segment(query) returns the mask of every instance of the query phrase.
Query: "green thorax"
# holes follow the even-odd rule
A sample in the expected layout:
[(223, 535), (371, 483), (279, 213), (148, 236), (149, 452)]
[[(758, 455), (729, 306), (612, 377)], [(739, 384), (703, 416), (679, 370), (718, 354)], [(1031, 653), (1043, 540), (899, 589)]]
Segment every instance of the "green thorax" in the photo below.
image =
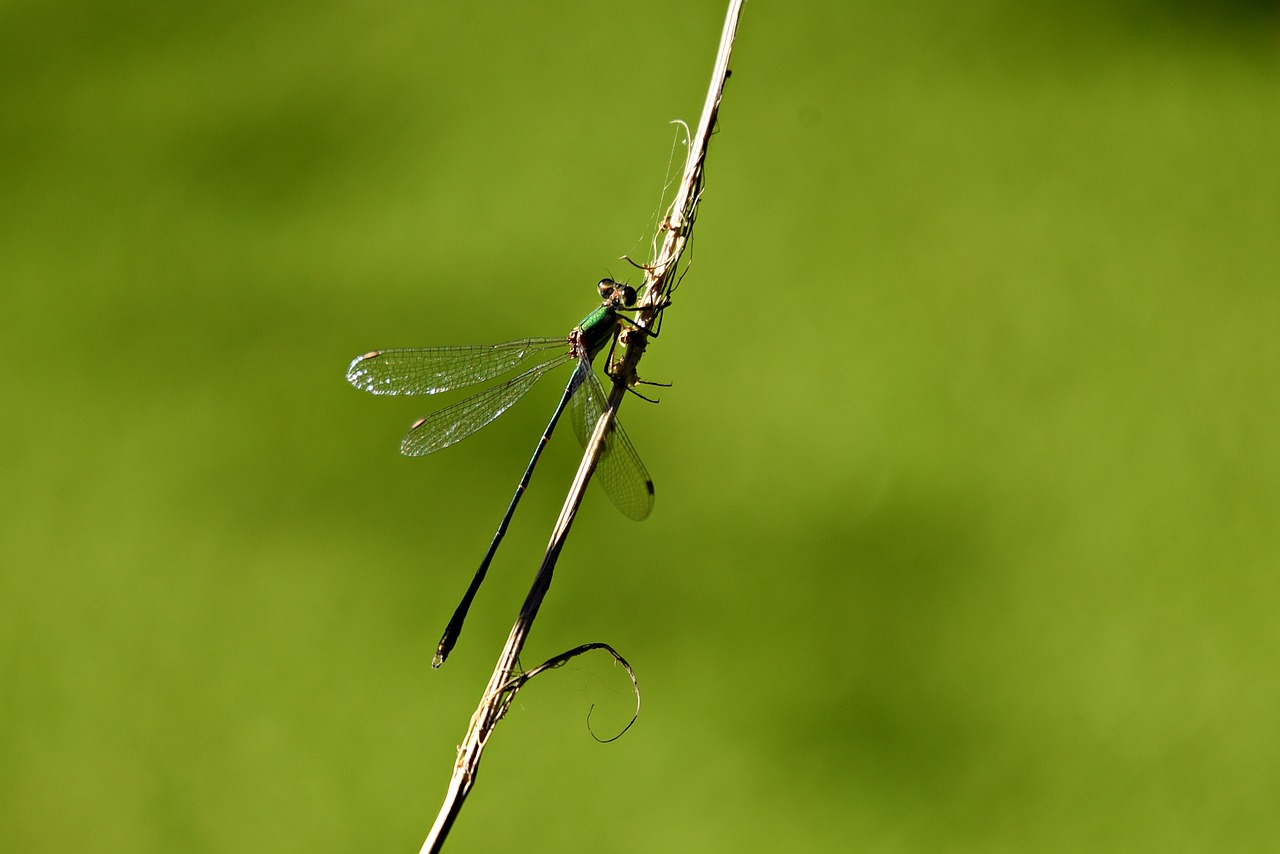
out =
[(618, 322), (618, 314), (613, 306), (605, 304), (596, 308), (585, 317), (571, 335), (569, 340), (579, 339), (575, 343), (583, 349), (589, 359), (593, 359), (611, 338)]

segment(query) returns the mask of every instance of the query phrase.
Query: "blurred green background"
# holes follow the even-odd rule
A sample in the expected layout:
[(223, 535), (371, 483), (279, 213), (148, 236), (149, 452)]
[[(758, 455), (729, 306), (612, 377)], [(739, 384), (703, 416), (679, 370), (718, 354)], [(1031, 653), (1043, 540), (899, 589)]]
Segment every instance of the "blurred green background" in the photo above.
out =
[[(632, 709), (627, 679), (604, 659), (582, 659), (525, 690), (495, 738), (450, 844), (457, 851), (1000, 851), (1273, 850), (1280, 845), (1280, 583), (1280, 68), (1275, 4), (1170, 2), (750, 3), (746, 10), (698, 224), (694, 264), (643, 367), (672, 386), (657, 407), (630, 401), (622, 416), (658, 485), (654, 516), (636, 526), (592, 491), (525, 655), (528, 665), (583, 641), (609, 641), (635, 664), (645, 694), (640, 722), (616, 744), (596, 745), (583, 720), (607, 735)], [(594, 304), (597, 278), (630, 274), (621, 253), (644, 257), (676, 138), (671, 119), (696, 120), (723, 16), (721, 3), (94, 3), (48, 0), (0, 6), (0, 351), (4, 355), (0, 529), (0, 850), (19, 852), (416, 851), (444, 792), (455, 750), (531, 577), (579, 453), (567, 432), (554, 440), (450, 664), (428, 670), (434, 642), (482, 552), (559, 391), (554, 380), (472, 440), (426, 460), (398, 456), (402, 431), (439, 402), (364, 396), (342, 380), (349, 359), (373, 347), (485, 342), (564, 332)]]

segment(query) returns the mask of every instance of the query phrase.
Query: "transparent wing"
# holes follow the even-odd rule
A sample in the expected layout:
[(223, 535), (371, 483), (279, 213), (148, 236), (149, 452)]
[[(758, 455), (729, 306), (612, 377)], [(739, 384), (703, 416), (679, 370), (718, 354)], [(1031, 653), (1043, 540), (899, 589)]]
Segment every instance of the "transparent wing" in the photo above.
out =
[(357, 357), (349, 366), (346, 377), (353, 386), (375, 394), (394, 395), (432, 394), (477, 384), (496, 377), (513, 369), (532, 357), (557, 358), (547, 354), (558, 349), (564, 355), (570, 351), (566, 337), (555, 338), (532, 338), (491, 345), (376, 350)]
[[(594, 477), (602, 485), (617, 509), (629, 518), (640, 522), (649, 516), (654, 503), (654, 484), (639, 456), (620, 423), (615, 419), (610, 432), (605, 438), (604, 446)], [(571, 381), (575, 385), (570, 402), (571, 418), (580, 443), (585, 448), (607, 403), (607, 395), (588, 361), (580, 360)]]
[(420, 456), (440, 450), (466, 438), (502, 414), (528, 392), (545, 373), (571, 360), (571, 356), (567, 352), (550, 359), (545, 360), (513, 378), (441, 409), (415, 422), (401, 442), (401, 452), (408, 456)]

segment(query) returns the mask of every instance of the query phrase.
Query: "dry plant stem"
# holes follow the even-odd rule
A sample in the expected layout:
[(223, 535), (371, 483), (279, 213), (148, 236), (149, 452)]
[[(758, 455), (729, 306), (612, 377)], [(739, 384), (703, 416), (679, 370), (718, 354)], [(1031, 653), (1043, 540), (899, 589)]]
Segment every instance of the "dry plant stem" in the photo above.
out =
[(606, 408), (595, 427), (536, 576), (460, 747), (447, 794), (420, 854), (439, 851), (475, 779), (483, 749), (523, 681), (513, 680), (520, 654), (552, 579), (554, 568), (626, 390), (637, 375), (636, 369), (649, 337), (645, 332), (655, 321), (676, 281), (680, 260), (690, 237), (701, 192), (707, 146), (714, 125), (728, 70), (729, 59), (744, 0), (731, 0), (722, 34), (708, 95), (696, 133), (691, 137), (682, 179), (675, 198), (659, 227), (655, 242), (662, 240), (652, 263), (641, 265), (645, 272), (644, 291), (636, 317), (637, 329), (625, 329), (621, 336), (626, 352), (613, 368), (614, 381)]

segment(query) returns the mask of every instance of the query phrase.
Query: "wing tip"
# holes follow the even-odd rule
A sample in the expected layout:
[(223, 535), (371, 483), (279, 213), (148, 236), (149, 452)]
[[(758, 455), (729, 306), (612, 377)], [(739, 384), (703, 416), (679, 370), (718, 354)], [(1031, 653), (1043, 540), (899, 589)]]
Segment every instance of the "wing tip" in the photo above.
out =
[(365, 364), (383, 353), (379, 349), (365, 353), (353, 359), (349, 365), (345, 375), (348, 382), (360, 390), (375, 392), (375, 386), (368, 374)]

